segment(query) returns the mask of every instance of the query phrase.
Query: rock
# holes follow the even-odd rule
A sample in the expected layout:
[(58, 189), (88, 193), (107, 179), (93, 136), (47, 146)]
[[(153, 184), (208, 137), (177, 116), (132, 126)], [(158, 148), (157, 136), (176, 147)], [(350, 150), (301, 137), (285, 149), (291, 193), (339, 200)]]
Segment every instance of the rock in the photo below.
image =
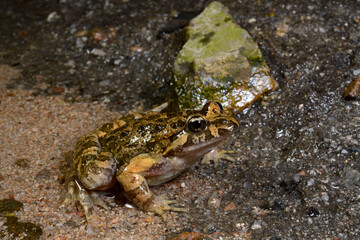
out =
[(346, 89), (344, 94), (344, 98), (347, 100), (357, 98), (360, 94), (360, 75), (358, 75), (355, 80), (350, 83)]
[(176, 58), (174, 66), (174, 94), (172, 108), (177, 107), (181, 110), (200, 107), (209, 100), (216, 100), (222, 103), (226, 110), (235, 110), (240, 111), (250, 105), (266, 92), (276, 89), (278, 83), (269, 75), (269, 68), (266, 64), (258, 47), (251, 38), (247, 31), (239, 27), (228, 12), (228, 9), (218, 2), (211, 2), (202, 13), (191, 21), (187, 29), (187, 41)]
[(221, 199), (216, 197), (210, 197), (208, 200), (208, 205), (215, 208), (219, 208), (221, 203)]
[(227, 206), (225, 206), (224, 210), (225, 212), (235, 210), (236, 208), (236, 206), (234, 202), (230, 202)]
[(203, 228), (203, 232), (206, 234), (211, 234), (215, 232), (216, 232), (216, 227), (211, 223), (210, 223)]
[(96, 56), (104, 57), (106, 54), (103, 50), (95, 48), (91, 51), (91, 55), (92, 54)]
[(256, 219), (251, 227), (252, 231), (253, 230), (261, 229), (262, 221), (257, 220)]
[(308, 188), (309, 186), (313, 186), (315, 182), (316, 181), (312, 178), (308, 180), (307, 183)]
[(345, 185), (348, 189), (352, 189), (357, 185), (359, 185), (360, 176), (360, 172), (356, 170), (349, 167), (350, 168), (345, 169), (344, 174), (345, 175), (343, 180)]
[(307, 214), (308, 216), (313, 218), (319, 216), (320, 214), (319, 210), (315, 209), (317, 208), (311, 207), (310, 207), (307, 212)]
[(106, 87), (110, 85), (111, 83), (111, 81), (107, 79), (108, 80), (103, 80), (99, 82), (99, 85), (103, 87)]
[(321, 194), (321, 198), (324, 202), (328, 202), (329, 200), (329, 196), (327, 192), (322, 192)]
[(46, 21), (49, 22), (54, 22), (59, 19), (60, 19), (60, 18), (59, 14), (55, 11), (53, 12), (51, 12), (47, 17)]

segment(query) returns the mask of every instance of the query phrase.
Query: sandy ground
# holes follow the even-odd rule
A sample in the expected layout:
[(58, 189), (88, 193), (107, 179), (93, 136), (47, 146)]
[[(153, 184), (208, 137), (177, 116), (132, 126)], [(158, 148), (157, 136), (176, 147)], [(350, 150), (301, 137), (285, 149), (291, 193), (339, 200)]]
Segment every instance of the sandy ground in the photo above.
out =
[[(23, 210), (16, 213), (20, 221), (32, 222), (40, 225), (43, 231), (41, 239), (158, 239), (165, 229), (163, 221), (158, 217), (150, 215), (139, 210), (118, 206), (108, 211), (97, 208), (93, 210), (90, 227), (87, 226), (81, 208), (72, 206), (67, 209), (59, 209), (60, 197), (64, 187), (59, 179), (61, 166), (64, 165), (64, 154), (72, 149), (74, 143), (79, 136), (94, 128), (101, 123), (115, 117), (116, 114), (109, 112), (101, 104), (75, 103), (65, 103), (61, 97), (33, 97), (30, 92), (18, 90), (9, 90), (1, 89), (0, 120), (0, 130), (1, 134), (0, 141), (1, 148), (0, 155), (1, 166), (0, 173), (0, 199), (13, 198), (25, 204)], [(166, 224), (171, 224), (178, 219), (173, 215)], [(127, 217), (122, 217), (125, 210)], [(0, 225), (0, 229), (5, 227)]]

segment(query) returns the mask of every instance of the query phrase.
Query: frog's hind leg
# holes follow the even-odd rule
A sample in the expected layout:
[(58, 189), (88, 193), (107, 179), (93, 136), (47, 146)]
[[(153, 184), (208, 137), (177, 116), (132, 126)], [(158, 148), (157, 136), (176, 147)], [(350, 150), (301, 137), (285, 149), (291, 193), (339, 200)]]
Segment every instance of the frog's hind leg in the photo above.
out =
[(87, 220), (89, 222), (89, 209), (95, 204), (103, 207), (107, 209), (106, 205), (98, 195), (98, 193), (94, 190), (106, 190), (112, 188), (116, 181), (115, 175), (116, 171), (116, 163), (115, 159), (111, 153), (106, 151), (106, 149), (102, 149), (98, 139), (98, 133), (95, 132), (84, 136), (80, 139), (76, 147), (76, 151), (74, 155), (72, 168), (73, 174), (68, 181), (67, 193), (61, 206), (65, 206), (72, 202), (78, 202), (83, 206)]
[(181, 211), (186, 212), (187, 210), (183, 208), (174, 207), (169, 205), (177, 202), (173, 200), (168, 200), (163, 196), (157, 196), (152, 193), (149, 188), (146, 178), (160, 176), (165, 173), (161, 169), (164, 163), (162, 156), (158, 156), (155, 154), (142, 154), (133, 158), (132, 158), (128, 164), (124, 165), (118, 170), (117, 174), (117, 178), (123, 187), (125, 192), (126, 197), (137, 206), (142, 209), (146, 211), (153, 212), (163, 217), (164, 221), (166, 218), (166, 211)]

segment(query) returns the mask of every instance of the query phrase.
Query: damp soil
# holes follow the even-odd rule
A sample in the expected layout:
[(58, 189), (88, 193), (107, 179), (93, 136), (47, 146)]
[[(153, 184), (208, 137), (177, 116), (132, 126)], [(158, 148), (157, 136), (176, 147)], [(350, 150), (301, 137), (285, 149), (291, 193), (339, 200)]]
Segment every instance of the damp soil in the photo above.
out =
[[(237, 116), (241, 124), (240, 130), (230, 138), (224, 148), (236, 151), (233, 155), (237, 162), (221, 162), (218, 167), (196, 165), (177, 179), (153, 189), (157, 194), (164, 194), (190, 209), (188, 213), (171, 213), (165, 223), (161, 218), (131, 207), (124, 201), (112, 203), (110, 211), (95, 207), (92, 212), (91, 226), (87, 225), (81, 208), (72, 206), (67, 209), (58, 207), (64, 190), (62, 170), (66, 153), (72, 151), (77, 138), (104, 122), (132, 110), (147, 110), (165, 102), (169, 96), (173, 62), (185, 39), (183, 27), (207, 5), (210, 1), (95, 1), (67, 1), (5, 0), (0, 2), (0, 163), (0, 199), (13, 199), (23, 203), (23, 208), (13, 214), (20, 222), (34, 224), (42, 229), (41, 239), (170, 239), (184, 237), (218, 239), (358, 239), (360, 220), (360, 109), (359, 96), (345, 101), (344, 94), (347, 87), (360, 73), (360, 1), (220, 1), (227, 7), (237, 23), (248, 31), (260, 48), (273, 76), (279, 84), (278, 89)], [(17, 239), (9, 230), (6, 217), (0, 216), (0, 235), (6, 239)]]

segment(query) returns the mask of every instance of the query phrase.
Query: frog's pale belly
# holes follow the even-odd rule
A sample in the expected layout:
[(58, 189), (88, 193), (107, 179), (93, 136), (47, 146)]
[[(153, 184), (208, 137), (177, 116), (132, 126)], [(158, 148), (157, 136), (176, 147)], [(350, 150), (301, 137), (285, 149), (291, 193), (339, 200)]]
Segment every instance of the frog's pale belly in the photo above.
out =
[[(116, 180), (122, 185), (128, 200), (144, 210), (154, 212), (164, 217), (165, 211), (171, 210), (182, 211), (182, 209), (169, 206), (170, 201), (152, 194), (148, 186), (157, 185), (172, 179), (178, 175), (207, 153), (211, 151), (221, 142), (231, 135), (238, 127), (238, 121), (233, 117), (223, 113), (221, 105), (216, 102), (209, 102), (200, 110), (191, 110), (179, 113), (169, 114), (151, 112), (143, 114), (132, 114), (104, 125), (92, 132), (84, 136), (78, 141), (72, 163), (73, 176), (68, 185), (68, 193), (64, 201), (64, 205), (74, 200), (79, 202), (84, 207), (87, 218), (91, 199), (86, 190), (104, 190), (113, 186)], [(99, 205), (99, 199), (95, 203)]]

